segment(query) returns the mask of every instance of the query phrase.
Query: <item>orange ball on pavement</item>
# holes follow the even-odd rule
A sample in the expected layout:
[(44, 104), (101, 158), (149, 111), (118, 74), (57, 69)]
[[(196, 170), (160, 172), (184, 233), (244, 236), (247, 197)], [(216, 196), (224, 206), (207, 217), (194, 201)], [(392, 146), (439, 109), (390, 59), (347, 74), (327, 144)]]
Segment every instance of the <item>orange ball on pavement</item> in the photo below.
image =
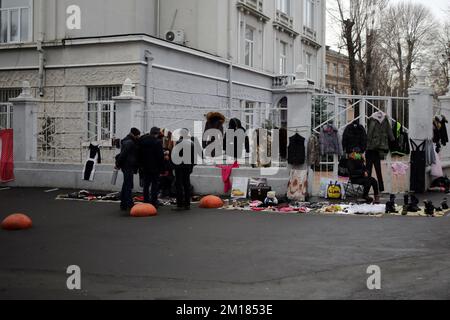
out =
[(32, 226), (32, 220), (27, 216), (23, 214), (13, 214), (5, 218), (1, 224), (2, 229), (12, 231), (17, 230), (21, 230), (30, 229)]
[(210, 195), (201, 199), (200, 204), (200, 208), (210, 209), (214, 209), (221, 208), (224, 206), (224, 203), (222, 199), (216, 196)]
[(131, 216), (134, 217), (149, 217), (156, 216), (157, 214), (157, 210), (153, 205), (149, 204), (145, 204), (141, 203), (142, 204), (137, 204), (132, 208), (131, 212)]

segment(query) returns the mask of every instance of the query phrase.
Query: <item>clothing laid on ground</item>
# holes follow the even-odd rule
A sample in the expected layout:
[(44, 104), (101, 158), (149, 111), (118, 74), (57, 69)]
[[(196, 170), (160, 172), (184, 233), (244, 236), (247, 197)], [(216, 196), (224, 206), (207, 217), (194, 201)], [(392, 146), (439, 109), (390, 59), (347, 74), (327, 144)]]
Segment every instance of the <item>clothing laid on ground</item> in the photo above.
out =
[(367, 170), (369, 177), (372, 177), (373, 169), (374, 167), (376, 174), (379, 188), (380, 192), (384, 192), (385, 188), (384, 185), (384, 181), (383, 177), (381, 164), (382, 158), (382, 156), (379, 151), (368, 150), (366, 153)]
[(305, 163), (306, 159), (305, 142), (305, 138), (300, 135), (297, 133), (289, 139), (288, 154), (288, 162), (289, 164), (297, 166), (302, 165)]
[(10, 182), (14, 180), (14, 167), (13, 144), (13, 129), (6, 129), (4, 130), (0, 130), (0, 153), (1, 151), (0, 158), (0, 182), (3, 183)]
[(307, 153), (307, 162), (308, 166), (316, 166), (320, 165), (320, 146), (319, 139), (316, 135), (312, 135), (309, 140), (308, 142)]
[(357, 147), (359, 150), (359, 152), (364, 153), (367, 147), (367, 134), (365, 129), (358, 121), (354, 121), (354, 122), (348, 125), (345, 129), (343, 135), (342, 142), (343, 148), (346, 153), (352, 153)]
[(332, 125), (326, 125), (322, 128), (319, 139), (321, 155), (342, 155), (342, 150), (340, 146), (338, 134), (338, 130)]
[(427, 141), (424, 141), (418, 145), (414, 141), (410, 139), (412, 148), (411, 156), (410, 191), (413, 191), (417, 193), (424, 193), (426, 189), (425, 183), (426, 167), (426, 154), (425, 149)]
[(91, 144), (88, 148), (88, 159), (85, 164), (82, 175), (83, 176), (83, 180), (88, 181), (94, 181), (95, 169), (96, 164), (101, 164), (101, 156), (100, 147), (96, 145)]
[(376, 151), (389, 152), (389, 145), (390, 141), (395, 141), (392, 129), (390, 123), (386, 114), (382, 112), (375, 112), (369, 120), (368, 124), (367, 139), (367, 150)]

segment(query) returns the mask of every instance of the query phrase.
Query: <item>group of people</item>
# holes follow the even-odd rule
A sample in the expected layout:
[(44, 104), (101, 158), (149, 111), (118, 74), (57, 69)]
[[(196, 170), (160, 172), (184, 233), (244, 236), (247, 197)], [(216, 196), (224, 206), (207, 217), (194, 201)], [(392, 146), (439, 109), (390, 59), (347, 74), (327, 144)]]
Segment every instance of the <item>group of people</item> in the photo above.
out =
[[(193, 171), (194, 166), (194, 162), (174, 164), (171, 160), (170, 150), (163, 148), (162, 135), (161, 129), (154, 127), (149, 134), (141, 135), (141, 131), (136, 128), (132, 128), (128, 136), (121, 141), (121, 151), (116, 157), (116, 169), (120, 169), (123, 173), (123, 182), (121, 194), (121, 201), (120, 208), (124, 211), (130, 210), (134, 205), (133, 197), (134, 179), (135, 175), (139, 173), (142, 182), (144, 202), (154, 205), (157, 209), (160, 205), (158, 198), (161, 191), (164, 196), (170, 196), (174, 177), (175, 179), (177, 206), (174, 210), (190, 210), (191, 198), (191, 188), (190, 177)], [(176, 144), (192, 142), (188, 139), (184, 139), (182, 135)]]

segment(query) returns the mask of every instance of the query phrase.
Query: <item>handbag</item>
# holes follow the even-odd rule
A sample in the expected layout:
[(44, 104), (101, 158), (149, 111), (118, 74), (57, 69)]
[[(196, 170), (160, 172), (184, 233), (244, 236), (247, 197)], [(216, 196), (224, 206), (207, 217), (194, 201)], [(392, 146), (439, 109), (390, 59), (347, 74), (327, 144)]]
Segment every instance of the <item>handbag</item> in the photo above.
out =
[(327, 199), (342, 199), (342, 188), (340, 184), (336, 181), (335, 184), (331, 183), (330, 184), (327, 189)]
[(250, 197), (252, 201), (259, 201), (264, 202), (267, 197), (267, 194), (272, 191), (272, 188), (269, 186), (263, 186), (259, 187), (254, 187), (250, 188)]

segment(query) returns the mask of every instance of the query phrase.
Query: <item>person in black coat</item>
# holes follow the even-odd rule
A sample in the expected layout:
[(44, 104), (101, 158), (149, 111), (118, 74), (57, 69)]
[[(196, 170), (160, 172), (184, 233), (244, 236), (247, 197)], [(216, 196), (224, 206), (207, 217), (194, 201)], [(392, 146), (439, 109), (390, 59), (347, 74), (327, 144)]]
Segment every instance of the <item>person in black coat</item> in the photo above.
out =
[[(201, 150), (200, 143), (193, 138), (189, 138), (189, 132), (187, 129), (183, 129), (180, 135), (180, 138), (172, 151), (172, 161), (175, 172), (175, 178), (177, 207), (175, 211), (191, 210), (190, 209), (192, 193), (192, 188), (190, 180), (190, 177), (197, 162), (197, 157), (196, 150)], [(184, 154), (184, 151), (190, 149), (190, 158), (187, 159), (188, 156)]]
[[(372, 177), (369, 177), (368, 171), (362, 154), (358, 151), (360, 150), (356, 148), (356, 152), (350, 153), (348, 161), (348, 166), (350, 177), (350, 183), (357, 185), (362, 185), (364, 188), (363, 198), (369, 203), (375, 202), (376, 203), (380, 203), (380, 197), (378, 183), (376, 179)], [(369, 193), (371, 188), (373, 188), (375, 200), (369, 197)]]
[[(143, 179), (143, 184), (144, 202), (149, 203), (157, 207), (159, 206), (158, 199), (160, 175), (163, 169), (164, 163), (164, 153), (162, 143), (160, 139), (160, 129), (155, 127), (151, 129), (150, 134), (141, 137), (138, 144), (139, 165), (142, 171)], [(151, 193), (149, 191), (151, 185)]]
[(116, 169), (122, 170), (124, 176), (121, 194), (121, 210), (128, 210), (132, 208), (134, 204), (132, 197), (134, 174), (136, 174), (138, 169), (138, 161), (137, 157), (138, 149), (137, 142), (141, 134), (139, 130), (135, 128), (132, 128), (130, 134), (125, 138), (121, 142), (121, 150), (120, 154), (116, 158)]

